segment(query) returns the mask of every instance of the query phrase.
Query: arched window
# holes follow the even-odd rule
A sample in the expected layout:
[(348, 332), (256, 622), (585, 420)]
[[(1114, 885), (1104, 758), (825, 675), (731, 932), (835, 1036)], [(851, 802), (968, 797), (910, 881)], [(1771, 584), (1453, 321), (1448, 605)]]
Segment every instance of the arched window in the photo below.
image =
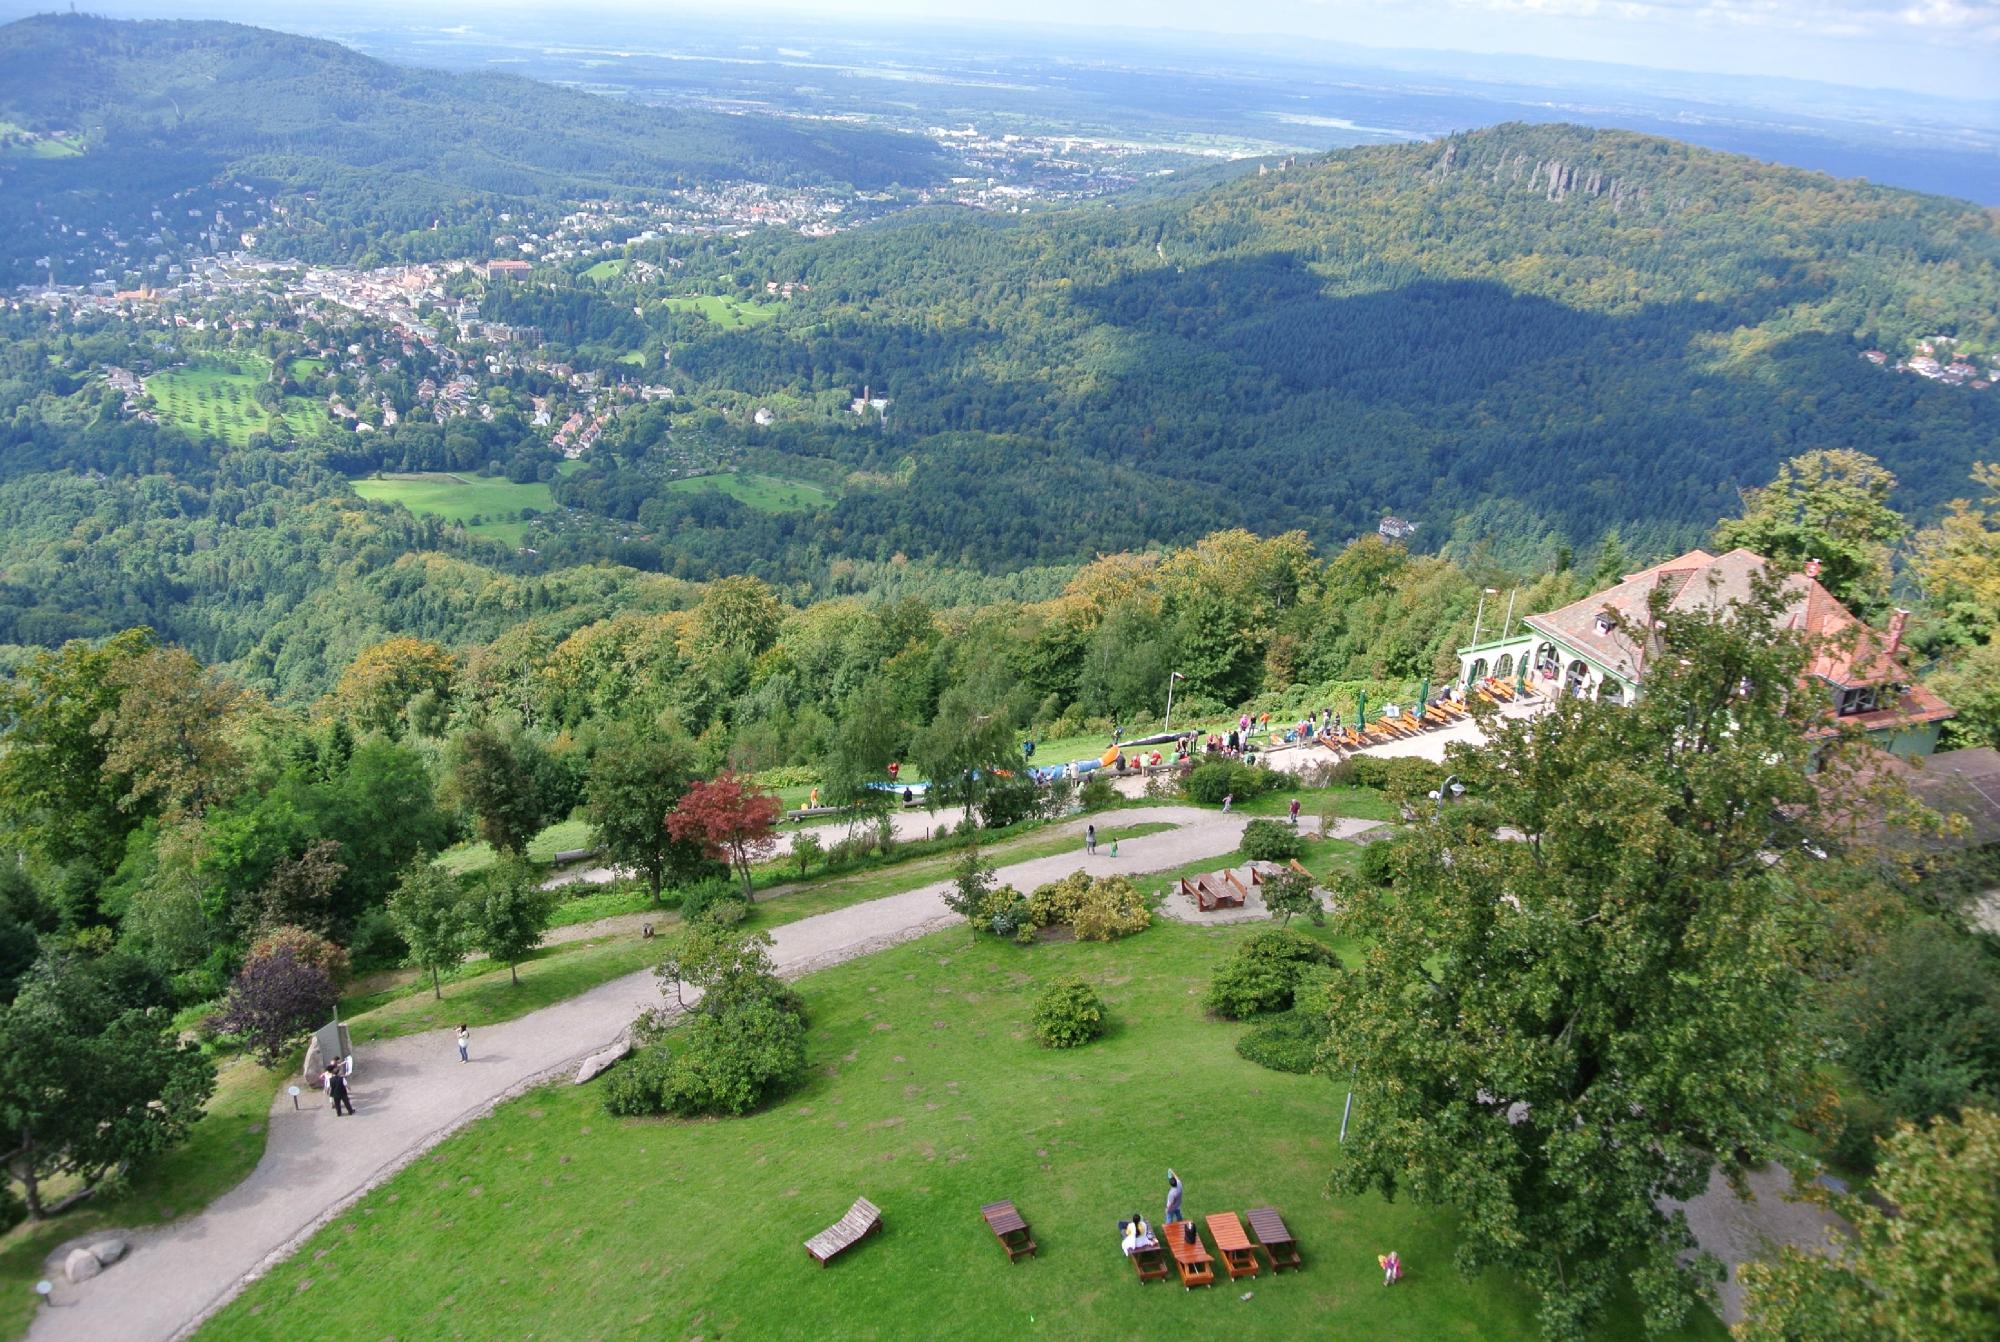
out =
[(1494, 672), (1495, 676), (1502, 679), (1510, 678), (1514, 673), (1514, 656), (1510, 653), (1501, 655), (1496, 665)]
[(1583, 695), (1586, 691), (1589, 679), (1589, 666), (1581, 659), (1574, 659), (1569, 665), (1564, 682), (1564, 693), (1570, 695)]
[(1625, 689), (1622, 683), (1614, 678), (1607, 677), (1600, 686), (1597, 697), (1604, 702), (1618, 704), (1623, 703), (1625, 698)]
[(1488, 674), (1488, 662), (1482, 657), (1473, 661), (1468, 677), (1468, 683), (1476, 683), (1486, 678)]
[(1560, 661), (1555, 645), (1551, 642), (1544, 641), (1537, 648), (1534, 655), (1534, 662), (1536, 673), (1542, 679), (1552, 683), (1559, 673)]

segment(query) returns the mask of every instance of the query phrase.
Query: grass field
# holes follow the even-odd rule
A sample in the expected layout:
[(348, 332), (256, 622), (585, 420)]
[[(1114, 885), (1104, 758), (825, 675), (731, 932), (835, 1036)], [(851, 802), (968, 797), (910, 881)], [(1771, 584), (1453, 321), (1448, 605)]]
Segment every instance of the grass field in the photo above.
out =
[(269, 379), (269, 362), (254, 356), (206, 358), (147, 378), (145, 387), (162, 420), (195, 437), (224, 441), (234, 446), (245, 446), (254, 433), (268, 432), (281, 417), (297, 435), (309, 435), (325, 420), (317, 405), (301, 398), (290, 398), (280, 416), (274, 416), (256, 400), (256, 391)]
[(680, 296), (667, 299), (664, 304), (669, 310), (696, 313), (725, 327), (739, 330), (773, 320), (782, 308), (778, 304), (713, 295), (694, 296)]
[(372, 501), (400, 503), (416, 514), (440, 516), (448, 521), (464, 523), (470, 533), (519, 545), (530, 525), (518, 516), (524, 507), (546, 512), (554, 506), (550, 490), (546, 483), (517, 484), (506, 479), (427, 472), (363, 477), (351, 481), (358, 495)]
[(583, 278), (599, 283), (619, 277), (629, 265), (629, 261), (624, 259), (607, 259), (594, 264), (581, 273)]
[(713, 490), (730, 495), (754, 510), (772, 514), (810, 510), (830, 506), (835, 500), (830, 492), (818, 485), (797, 479), (754, 473), (739, 472), (682, 478), (671, 482), (664, 487), (669, 491), (690, 493)]
[[(1453, 1270), (1450, 1220), (1401, 1202), (1325, 1197), (1344, 1096), (1326, 1080), (1264, 1071), (1233, 1053), (1238, 1027), (1205, 1018), (1197, 998), (1216, 964), (1248, 930), (1161, 925), (1122, 943), (1015, 946), (950, 930), (801, 980), (811, 1018), (809, 1080), (769, 1112), (723, 1121), (615, 1120), (602, 1113), (602, 1087), (548, 1086), (504, 1105), (362, 1199), (247, 1290), (198, 1335), (207, 1339), (594, 1338), (1320, 1337), (1506, 1339), (1535, 1337), (1532, 1300), (1497, 1272), (1467, 1282)], [(1135, 1209), (1157, 1218), (1168, 1164), (1182, 1173), (1192, 1214), (1276, 1205), (1301, 1240), (1305, 1270), (1193, 1292), (1137, 1282), (1116, 1244), (1116, 1218)], [(1092, 980), (1109, 1006), (1109, 1035), (1083, 1049), (1053, 1054), (1035, 1045), (1025, 1024), (1038, 987), (1068, 972)], [(859, 1195), (884, 1208), (885, 1229), (822, 1271), (800, 1247)], [(1041, 1254), (1011, 1266), (978, 1216), (979, 1204), (1004, 1196), (1030, 1220)], [(1384, 1291), (1374, 1258), (1393, 1247), (1407, 1264), (1404, 1285)], [(1629, 1304), (1601, 1330), (1606, 1339), (1639, 1335)], [(1683, 1337), (1722, 1339), (1708, 1320)]]

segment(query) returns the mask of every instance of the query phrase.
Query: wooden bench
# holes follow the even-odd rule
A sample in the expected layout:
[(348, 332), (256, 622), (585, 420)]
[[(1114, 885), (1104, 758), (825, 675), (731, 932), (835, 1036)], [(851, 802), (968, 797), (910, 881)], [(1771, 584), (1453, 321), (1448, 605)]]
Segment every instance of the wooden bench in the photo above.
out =
[(1171, 1253), (1185, 1289), (1192, 1290), (1195, 1285), (1209, 1286), (1214, 1283), (1213, 1259), (1201, 1242), (1192, 1222), (1175, 1220), (1161, 1227), (1161, 1238)]
[(1235, 1212), (1214, 1213), (1206, 1217), (1206, 1224), (1231, 1280), (1256, 1276), (1260, 1270), (1253, 1246)]
[(1259, 1244), (1271, 1262), (1274, 1273), (1288, 1267), (1296, 1269), (1302, 1266), (1302, 1260), (1293, 1236), (1275, 1209), (1266, 1207), (1251, 1210), (1245, 1214)]
[(883, 1218), (881, 1210), (864, 1197), (859, 1197), (839, 1221), (805, 1242), (806, 1251), (824, 1267), (828, 1261), (867, 1236), (881, 1231)]
[(1010, 1264), (1021, 1256), (1037, 1254), (1037, 1247), (1031, 1236), (1028, 1225), (1009, 1199), (982, 1205), (979, 1211), (1007, 1254)]
[(1223, 875), (1226, 884), (1233, 893), (1233, 904), (1237, 907), (1243, 907), (1247, 898), (1248, 892), (1232, 868), (1224, 871)]

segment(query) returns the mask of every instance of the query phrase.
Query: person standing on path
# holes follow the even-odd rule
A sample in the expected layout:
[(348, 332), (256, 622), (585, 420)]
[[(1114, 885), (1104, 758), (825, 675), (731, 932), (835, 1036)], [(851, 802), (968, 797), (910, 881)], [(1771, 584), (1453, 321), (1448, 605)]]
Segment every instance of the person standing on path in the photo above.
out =
[(1289, 802), (1289, 816), (1292, 827), (1296, 829), (1299, 822), (1300, 808), (1300, 801), (1295, 797)]
[(353, 1115), (354, 1111), (342, 1061), (337, 1059), (328, 1069), (326, 1081), (326, 1085), (336, 1116)]
[(1183, 1189), (1182, 1184), (1174, 1170), (1170, 1168), (1168, 1172), (1168, 1186), (1163, 1223), (1172, 1223), (1182, 1219), (1182, 1207)]
[(1097, 837), (1095, 825), (1092, 823), (1086, 826), (1085, 845), (1087, 855), (1094, 855), (1096, 849)]
[(466, 1023), (461, 1023), (456, 1032), (456, 1046), (461, 1063), (469, 1062), (469, 1029)]

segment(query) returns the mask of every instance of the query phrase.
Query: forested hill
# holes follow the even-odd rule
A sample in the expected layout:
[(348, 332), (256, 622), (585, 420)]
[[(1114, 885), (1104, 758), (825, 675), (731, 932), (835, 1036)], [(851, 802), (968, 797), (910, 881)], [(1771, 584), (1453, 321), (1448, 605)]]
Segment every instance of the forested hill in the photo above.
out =
[(940, 165), (930, 144), (914, 136), (780, 120), (649, 108), (505, 75), (447, 73), (389, 65), (329, 42), (216, 21), (118, 21), (71, 15), (42, 15), (0, 27), (0, 120), (37, 133), (65, 131), (78, 156), (0, 158), (0, 180), (18, 204), (80, 211), (79, 222), (116, 221), (119, 200), (152, 202), (161, 188), (196, 185), (225, 172), (317, 198), (311, 213), (325, 232), (300, 236), (303, 249), (346, 260), (361, 244), (461, 219), (475, 205), (644, 192), (715, 179), (849, 184), (866, 188), (934, 181)]
[[(788, 319), (749, 331), (697, 333), (675, 345), (676, 372), (754, 393), (848, 384), (892, 397), (891, 434), (914, 459), (913, 493), (1005, 498), (1007, 506), (896, 511), (887, 499), (856, 500), (847, 534), (879, 534), (890, 549), (1049, 561), (1103, 527), (1117, 545), (1142, 532), (1246, 518), (1335, 538), (1368, 529), (1388, 510), (1421, 520), (1426, 541), (1451, 534), (1586, 541), (1614, 524), (1667, 545), (1692, 536), (1792, 451), (1845, 444), (1880, 455), (1905, 483), (1902, 503), (1920, 512), (1963, 490), (1970, 462), (2000, 452), (2000, 396), (1885, 374), (1857, 355), (1939, 333), (1991, 351), (2000, 335), (2000, 228), (1973, 205), (1833, 179), (1627, 133), (1516, 124), (1436, 142), (1349, 151), (1175, 198), (1008, 219), (930, 215), (813, 244), (762, 238), (716, 264), (812, 283), (812, 298)], [(1070, 496), (1038, 526), (1033, 501), (1050, 455), (1085, 475), (1144, 477), (1096, 499), (1094, 519)], [(510, 319), (564, 328), (526, 292)], [(989, 511), (1006, 525), (977, 530)]]

